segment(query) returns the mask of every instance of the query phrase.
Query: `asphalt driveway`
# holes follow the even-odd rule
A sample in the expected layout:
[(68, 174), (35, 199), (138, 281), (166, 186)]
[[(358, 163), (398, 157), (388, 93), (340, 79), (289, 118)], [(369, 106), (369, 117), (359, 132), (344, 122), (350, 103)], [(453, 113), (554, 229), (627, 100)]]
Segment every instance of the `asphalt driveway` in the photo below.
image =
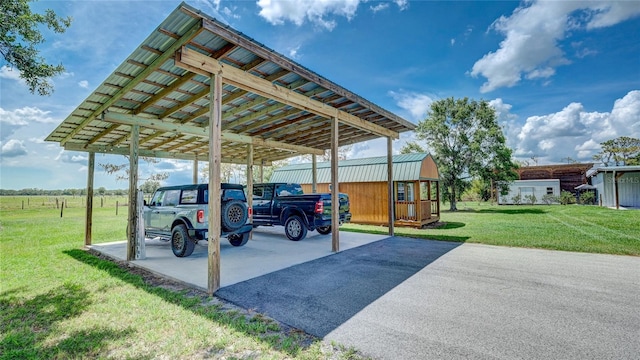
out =
[(640, 258), (501, 247), (407, 239), (392, 237), (291, 267), (219, 289), (217, 295), (244, 307), (254, 309), (315, 335), (353, 347), (376, 359), (640, 359)]

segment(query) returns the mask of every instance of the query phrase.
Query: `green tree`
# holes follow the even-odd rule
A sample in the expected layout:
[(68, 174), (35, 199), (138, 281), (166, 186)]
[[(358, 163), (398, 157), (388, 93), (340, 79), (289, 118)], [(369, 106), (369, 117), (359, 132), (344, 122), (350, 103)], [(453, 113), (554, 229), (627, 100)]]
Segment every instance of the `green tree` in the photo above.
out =
[(415, 142), (409, 142), (404, 145), (400, 151), (401, 154), (420, 153), (426, 152), (426, 151), (422, 146)]
[(155, 180), (151, 179), (147, 179), (141, 186), (140, 184), (140, 190), (142, 190), (144, 194), (153, 194), (161, 185), (160, 181)]
[(614, 166), (625, 165), (640, 165), (640, 139), (623, 136), (614, 139), (608, 140), (600, 144), (602, 149), (601, 152), (593, 156), (594, 160), (602, 162), (605, 166), (616, 165)]
[(57, 16), (54, 11), (47, 9), (44, 14), (32, 13), (29, 4), (33, 0), (1, 0), (0, 5), (0, 51), (6, 63), (11, 67), (17, 68), (21, 77), (27, 84), (31, 93), (38, 92), (39, 95), (50, 95), (53, 91), (53, 87), (48, 79), (63, 72), (65, 68), (60, 64), (55, 66), (47, 63), (40, 55), (37, 45), (43, 43), (45, 39), (40, 30), (42, 25), (57, 33), (64, 33), (73, 20), (69, 17), (64, 18)]
[[(99, 163), (98, 167), (104, 170), (108, 174), (115, 175), (117, 181), (124, 180), (128, 180), (130, 173), (130, 164), (128, 163), (123, 164), (105, 163)], [(157, 173), (153, 173), (147, 178), (141, 178), (137, 181), (154, 181), (159, 183), (165, 180), (169, 177), (169, 172), (159, 172)], [(149, 165), (156, 164), (160, 162), (158, 159), (149, 157), (141, 157), (139, 158)], [(128, 159), (128, 156), (124, 155), (124, 157)]]
[(518, 166), (511, 161), (511, 150), (506, 146), (504, 134), (497, 121), (494, 109), (485, 101), (448, 98), (433, 102), (425, 120), (419, 122), (416, 132), (418, 139), (426, 141), (428, 147), (433, 150), (432, 154), (438, 166), (443, 184), (448, 193), (450, 207), (450, 211), (457, 211), (456, 202), (459, 197), (460, 190), (469, 184), (462, 178), (478, 178), (486, 182), (503, 186), (508, 186), (509, 181), (518, 177), (513, 170)]

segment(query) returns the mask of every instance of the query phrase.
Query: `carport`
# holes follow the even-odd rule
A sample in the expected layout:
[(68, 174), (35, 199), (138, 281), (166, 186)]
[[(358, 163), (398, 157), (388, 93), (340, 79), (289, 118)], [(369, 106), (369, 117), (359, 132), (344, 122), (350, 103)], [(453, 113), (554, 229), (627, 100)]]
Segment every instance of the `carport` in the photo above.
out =
[[(215, 216), (220, 208), (220, 166), (222, 162), (247, 164), (247, 189), (252, 193), (253, 166), (270, 165), (272, 161), (284, 159), (302, 154), (311, 154), (314, 170), (317, 156), (331, 150), (331, 188), (338, 189), (337, 147), (383, 137), (387, 138), (387, 178), (392, 180), (392, 139), (399, 139), (399, 133), (415, 129), (415, 125), (351, 92), (182, 2), (134, 52), (45, 139), (59, 143), (65, 150), (89, 152), (85, 245), (92, 245), (92, 208), (95, 153), (128, 155), (130, 163), (127, 262), (138, 258), (141, 234), (137, 230), (141, 205), (137, 195), (139, 157), (166, 158), (190, 160), (194, 162), (193, 182), (197, 182), (198, 161), (209, 161), (209, 188), (208, 291), (212, 295), (220, 286), (220, 216)], [(332, 231), (332, 252), (339, 252), (339, 231)], [(389, 201), (389, 234), (393, 235), (393, 202)], [(336, 206), (332, 215), (333, 225), (338, 223), (338, 210)], [(389, 198), (393, 199), (393, 185), (388, 181)], [(337, 193), (333, 193), (332, 203), (337, 203)]]

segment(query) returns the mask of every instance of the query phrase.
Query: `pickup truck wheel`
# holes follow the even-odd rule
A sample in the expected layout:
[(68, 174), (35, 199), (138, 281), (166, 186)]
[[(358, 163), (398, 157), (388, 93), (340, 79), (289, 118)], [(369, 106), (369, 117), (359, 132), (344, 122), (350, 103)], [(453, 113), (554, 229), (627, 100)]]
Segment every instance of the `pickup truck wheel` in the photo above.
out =
[(319, 231), (317, 232), (323, 235), (327, 235), (327, 234), (331, 233), (331, 226), (329, 225), (330, 226), (319, 227), (315, 230)]
[(175, 256), (180, 257), (186, 257), (192, 254), (195, 248), (195, 242), (188, 234), (186, 226), (181, 224), (176, 226), (172, 230), (171, 247)]
[(231, 232), (240, 228), (246, 223), (248, 217), (248, 213), (247, 208), (245, 203), (239, 200), (232, 200), (228, 202), (223, 204), (222, 209), (222, 217), (221, 215), (222, 225), (223, 229), (228, 232)]
[(290, 216), (286, 221), (284, 226), (285, 228), (285, 233), (288, 238), (293, 241), (298, 241), (306, 237), (307, 231), (305, 224), (299, 216)]
[(248, 241), (250, 232), (246, 232), (248, 233), (240, 234), (231, 234), (228, 236), (228, 240), (230, 244), (236, 247), (239, 247), (245, 245)]

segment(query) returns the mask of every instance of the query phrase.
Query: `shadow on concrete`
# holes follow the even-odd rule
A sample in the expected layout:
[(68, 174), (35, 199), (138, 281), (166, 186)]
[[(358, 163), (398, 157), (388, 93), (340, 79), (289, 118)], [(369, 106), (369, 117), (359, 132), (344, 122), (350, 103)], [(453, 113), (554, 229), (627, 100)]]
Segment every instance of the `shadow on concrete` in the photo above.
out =
[(221, 288), (216, 295), (239, 306), (265, 314), (282, 322), (316, 336), (323, 337), (380, 297), (422, 269), (461, 244), (452, 242), (428, 241), (395, 237), (382, 240), (284, 269), (226, 287)]

